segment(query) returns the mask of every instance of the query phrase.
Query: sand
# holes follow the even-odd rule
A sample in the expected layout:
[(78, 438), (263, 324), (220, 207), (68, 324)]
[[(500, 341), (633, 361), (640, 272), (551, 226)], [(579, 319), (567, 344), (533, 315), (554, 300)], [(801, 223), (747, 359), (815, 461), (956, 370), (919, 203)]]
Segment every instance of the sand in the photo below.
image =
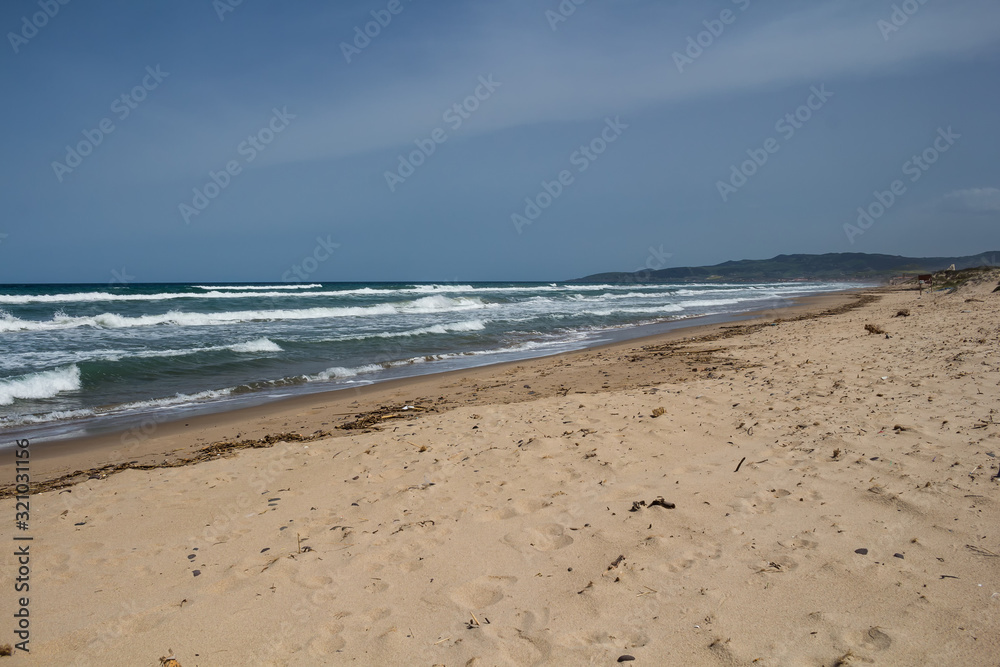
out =
[[(611, 665), (627, 654), (638, 665), (990, 665), (1000, 656), (1000, 483), (994, 480), (1000, 453), (1000, 297), (993, 281), (947, 293), (885, 288), (874, 301), (838, 314), (684, 334), (399, 384), (356, 396), (321, 397), (269, 412), (238, 432), (244, 441), (287, 430), (307, 439), (233, 452), (193, 465), (123, 471), (31, 496), (31, 653), (22, 664), (153, 665), (171, 649), (180, 665)], [(89, 452), (92, 465), (129, 459), (124, 453), (177, 462), (221, 432), (234, 441), (239, 424), (158, 428), (144, 440)], [(12, 637), (15, 594), (8, 588), (0, 610), (10, 629), (0, 628), (0, 643)], [(367, 429), (336, 429), (371, 410), (390, 417)], [(77, 466), (55, 458), (43, 462), (50, 479)], [(7, 498), (3, 537), (12, 545), (14, 500)], [(16, 566), (11, 547), (1, 566), (6, 582)]]

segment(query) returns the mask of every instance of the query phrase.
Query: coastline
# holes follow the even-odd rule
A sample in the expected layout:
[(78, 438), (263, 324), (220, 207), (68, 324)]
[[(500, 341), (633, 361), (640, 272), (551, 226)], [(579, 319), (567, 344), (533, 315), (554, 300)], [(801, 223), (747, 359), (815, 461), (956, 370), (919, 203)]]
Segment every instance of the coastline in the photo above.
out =
[[(921, 295), (913, 289), (881, 288), (762, 318), (525, 362), (423, 379), (317, 404), (287, 405), (260, 422), (264, 443), (247, 438), (208, 449), (196, 466), (154, 460), (149, 468), (90, 475), (30, 497), (32, 656), (41, 664), (91, 662), (144, 665), (171, 651), (185, 667), (224, 664), (611, 664), (633, 655), (637, 664), (987, 664), (999, 651), (1000, 483), (997, 479), (1000, 306), (996, 272), (985, 282)], [(358, 421), (356, 429), (334, 429), (334, 418)], [(304, 428), (316, 423), (337, 433), (310, 435)], [(8, 595), (0, 612), (13, 614), (18, 605)], [(6, 498), (3, 505), (13, 517), (16, 499)], [(335, 416), (336, 400), (350, 408)]]
[[(32, 439), (34, 479), (44, 491), (61, 478), (54, 488), (61, 488), (70, 475), (74, 482), (134, 467), (144, 469), (200, 462), (208, 458), (196, 456), (199, 449), (215, 445), (257, 442), (292, 433), (311, 439), (319, 432), (335, 437), (351, 433), (339, 427), (362, 415), (415, 402), (427, 404), (414, 412), (430, 407), (438, 413), (460, 406), (529, 401), (557, 394), (559, 389), (545, 383), (525, 389), (522, 384), (552, 370), (548, 367), (584, 362), (595, 363), (604, 354), (630, 354), (641, 348), (685, 341), (693, 344), (735, 327), (752, 326), (768, 320), (817, 317), (886, 288), (870, 287), (797, 297), (787, 305), (769, 309), (692, 318), (630, 328), (622, 339), (576, 350), (531, 358), (386, 380), (357, 387), (333, 389), (269, 401), (249, 406), (182, 417), (148, 418), (132, 428), (46, 442)], [(589, 379), (578, 381), (575, 391), (588, 392), (628, 389), (643, 385), (642, 380), (629, 376), (615, 380), (606, 387)], [(513, 369), (518, 369), (520, 380), (508, 381), (511, 391), (498, 387), (475, 391), (471, 387), (493, 385), (499, 378), (509, 378)], [(11, 485), (0, 484), (0, 498), (10, 495)], [(666, 327), (669, 331), (634, 335), (643, 329), (655, 331)], [(13, 464), (5, 460), (0, 467), (3, 476)]]

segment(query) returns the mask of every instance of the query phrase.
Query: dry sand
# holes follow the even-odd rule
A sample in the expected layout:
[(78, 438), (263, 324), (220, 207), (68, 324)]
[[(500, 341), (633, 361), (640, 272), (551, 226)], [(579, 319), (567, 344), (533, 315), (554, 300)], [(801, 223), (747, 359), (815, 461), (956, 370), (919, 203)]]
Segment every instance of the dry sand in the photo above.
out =
[[(609, 665), (630, 654), (638, 665), (996, 665), (1000, 654), (1000, 483), (993, 481), (1000, 455), (1000, 299), (993, 281), (947, 294), (884, 290), (873, 304), (823, 317), (727, 329), (705, 339), (642, 342), (411, 382), (365, 396), (320, 398), (246, 425), (242, 436), (322, 427), (336, 435), (242, 451), (193, 465), (120, 472), (31, 496), (31, 655), (15, 658), (27, 665), (154, 665), (171, 647), (180, 665)], [(144, 444), (143, 456), (173, 460), (236, 424), (215, 426), (167, 428)], [(3, 560), (2, 642), (13, 636), (13, 547)], [(357, 417), (331, 405), (373, 409), (384, 399), (378, 429), (334, 429)], [(12, 545), (14, 501), (8, 497), (2, 538)], [(122, 457), (121, 447), (94, 451), (94, 465)], [(49, 478), (74, 466), (54, 459), (46, 463)], [(427, 409), (402, 413), (398, 400)], [(888, 334), (868, 334), (866, 323)]]

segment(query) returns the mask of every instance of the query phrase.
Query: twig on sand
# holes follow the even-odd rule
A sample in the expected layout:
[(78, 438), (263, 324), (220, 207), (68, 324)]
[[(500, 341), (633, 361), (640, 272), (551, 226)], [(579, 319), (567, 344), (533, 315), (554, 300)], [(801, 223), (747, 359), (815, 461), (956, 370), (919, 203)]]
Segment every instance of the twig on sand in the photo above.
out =
[(734, 472), (738, 472), (743, 463), (745, 462), (746, 458), (747, 457), (743, 457), (737, 466)]
[(966, 545), (967, 549), (976, 554), (981, 556), (988, 557), (1000, 558), (1000, 554), (995, 553), (987, 549), (980, 547), (972, 545)]

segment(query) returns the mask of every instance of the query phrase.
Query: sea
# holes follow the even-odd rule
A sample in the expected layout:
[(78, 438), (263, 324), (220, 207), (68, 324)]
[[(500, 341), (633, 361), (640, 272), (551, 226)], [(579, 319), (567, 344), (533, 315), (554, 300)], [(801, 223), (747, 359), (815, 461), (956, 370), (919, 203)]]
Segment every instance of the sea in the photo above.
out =
[(793, 298), (857, 287), (856, 283), (785, 282), (752, 284), (414, 283), (0, 285), (0, 447), (10, 446), (16, 438), (54, 440), (126, 429), (132, 425), (248, 406), (295, 395), (352, 387), (397, 378), (555, 354), (681, 326), (694, 318), (738, 319), (741, 313), (790, 305)]

